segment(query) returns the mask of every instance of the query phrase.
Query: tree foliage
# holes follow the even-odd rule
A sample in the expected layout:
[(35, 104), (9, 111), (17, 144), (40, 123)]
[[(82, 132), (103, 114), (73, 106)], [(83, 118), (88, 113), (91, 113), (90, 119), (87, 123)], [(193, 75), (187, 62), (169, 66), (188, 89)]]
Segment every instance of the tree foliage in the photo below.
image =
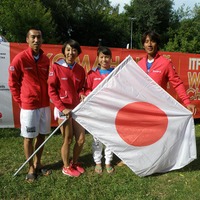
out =
[(189, 52), (192, 53), (200, 53), (200, 42), (199, 44), (200, 38), (200, 31), (199, 33), (200, 27), (200, 7), (196, 5), (191, 11), (188, 7), (184, 12), (183, 6), (176, 12), (179, 13), (179, 22), (176, 27), (176, 29), (169, 28), (169, 33), (170, 37), (169, 41), (165, 46), (164, 50), (171, 51)]
[(55, 30), (55, 34), (57, 39), (59, 43), (63, 43), (66, 40), (71, 36), (71, 32), (73, 31), (72, 27), (76, 20), (75, 14), (76, 12), (78, 16), (79, 15), (77, 10), (78, 6), (78, 1), (76, 0), (72, 1), (72, 0), (65, 1), (67, 0), (60, 0), (56, 1), (48, 0), (41, 0), (42, 4), (49, 10), (51, 10), (52, 17), (54, 20), (56, 25)]
[(51, 15), (51, 11), (46, 9), (41, 3), (39, 0), (14, 0), (16, 1), (8, 0), (2, 0), (1, 3), (0, 9), (0, 13), (2, 17), (0, 19), (0, 28), (1, 34), (5, 36), (6, 37), (8, 41), (15, 42), (25, 42), (25, 37), (27, 32), (29, 28), (33, 27), (37, 27), (41, 29), (45, 35), (45, 41), (43, 42), (50, 43), (55, 43), (56, 41), (55, 36), (54, 38), (55, 26)]
[(140, 39), (137, 37), (148, 30), (154, 30), (156, 31), (163, 36), (162, 39), (165, 39), (167, 30), (170, 25), (170, 19), (172, 16), (172, 12), (173, 0), (131, 0), (130, 5), (125, 4), (125, 7), (126, 15), (134, 19), (134, 34), (133, 38), (136, 40)]
[(25, 42), (25, 34), (30, 27), (39, 27), (42, 31), (44, 35), (44, 43), (63, 43), (70, 38), (76, 39), (81, 45), (88, 46), (97, 46), (100, 40), (102, 45), (125, 48), (132, 40), (133, 48), (142, 49), (140, 39), (143, 32), (150, 29), (157, 31), (161, 36), (162, 44), (161, 49), (169, 51), (177, 51), (199, 53), (200, 45), (198, 42), (200, 38), (200, 9), (197, 5), (191, 10), (182, 6), (177, 10), (173, 10), (173, 0), (131, 0), (130, 4), (126, 4), (122, 13), (119, 13), (119, 5), (112, 7), (109, 0), (27, 0), (0, 0), (0, 13), (2, 17), (0, 19), (0, 35), (4, 35), (9, 42)]
[(102, 40), (105, 45), (112, 46), (120, 46), (121, 43), (118, 40), (119, 34), (124, 35), (124, 33), (121, 29), (121, 23), (118, 23), (118, 19), (117, 15), (119, 11), (119, 6), (111, 7), (109, 0), (80, 0), (68, 1), (64, 0), (56, 1), (42, 0), (42, 3), (48, 8), (52, 10), (52, 15), (57, 25), (57, 33), (59, 33), (59, 39), (62, 43), (66, 40), (71, 37), (79, 41), (83, 45), (93, 46), (97, 46), (100, 39)]
[(142, 32), (151, 29), (151, 30), (155, 30), (161, 33), (165, 32), (169, 26), (169, 20), (171, 16), (173, 1), (171, 0), (131, 0), (130, 6), (128, 5), (125, 6), (126, 14), (131, 17), (135, 18), (136, 23), (137, 25), (137, 29)]

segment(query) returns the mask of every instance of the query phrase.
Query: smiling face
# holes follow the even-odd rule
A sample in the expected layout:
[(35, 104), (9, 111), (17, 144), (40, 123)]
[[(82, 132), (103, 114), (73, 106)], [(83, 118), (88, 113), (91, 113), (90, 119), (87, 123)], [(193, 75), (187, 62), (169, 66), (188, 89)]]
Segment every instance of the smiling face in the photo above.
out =
[(98, 62), (102, 70), (103, 69), (109, 69), (110, 67), (111, 60), (111, 56), (110, 55), (106, 55), (101, 52), (100, 52), (98, 56)]
[(158, 50), (158, 45), (156, 41), (152, 40), (149, 36), (150, 35), (147, 35), (145, 40), (143, 46), (148, 55), (148, 59), (150, 59), (150, 60), (154, 58)]
[(72, 47), (68, 44), (67, 43), (64, 53), (66, 62), (69, 64), (73, 64), (74, 63), (76, 58), (77, 58), (78, 54), (78, 50), (77, 49)]
[(27, 35), (26, 40), (26, 41), (29, 45), (29, 47), (33, 50), (33, 54), (36, 55), (40, 54), (39, 53), (40, 47), (41, 49), (42, 39), (42, 34), (40, 30), (36, 30), (33, 29), (29, 30), (29, 31)]

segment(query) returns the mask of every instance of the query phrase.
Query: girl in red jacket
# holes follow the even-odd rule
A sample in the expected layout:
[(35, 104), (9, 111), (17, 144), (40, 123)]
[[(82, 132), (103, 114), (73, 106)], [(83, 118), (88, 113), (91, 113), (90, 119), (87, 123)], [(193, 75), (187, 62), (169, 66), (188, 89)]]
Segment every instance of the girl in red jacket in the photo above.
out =
[[(63, 136), (63, 144), (61, 148), (61, 155), (64, 165), (62, 169), (62, 173), (66, 175), (71, 176), (78, 177), (82, 173), (84, 173), (84, 170), (78, 162), (78, 159), (82, 149), (85, 139), (85, 133), (84, 128), (80, 125), (71, 117), (70, 112), (74, 108), (79, 104), (82, 97), (83, 88), (85, 81), (85, 73), (84, 68), (74, 61), (81, 52), (80, 44), (76, 41), (71, 39), (64, 43), (62, 48), (62, 52), (65, 58), (58, 61), (54, 63), (50, 70), (48, 84), (49, 82), (49, 94), (50, 98), (55, 106), (54, 111), (54, 118), (58, 120), (59, 125), (66, 117), (70, 119), (68, 119), (61, 128), (61, 132)], [(75, 142), (73, 150), (73, 157), (71, 162), (69, 161), (70, 151), (70, 145), (72, 141), (73, 136), (75, 136)]]
[[(86, 84), (85, 89), (85, 94), (86, 96), (103, 80), (107, 75), (111, 73), (114, 68), (113, 69), (110, 65), (112, 56), (111, 52), (109, 48), (100, 46), (97, 51), (97, 54), (99, 65), (88, 72)], [(102, 155), (103, 145), (98, 139), (94, 137), (94, 140), (92, 145), (93, 153), (93, 157), (95, 164), (96, 162), (95, 171), (96, 173), (101, 174), (102, 172), (102, 167), (101, 163)], [(111, 164), (111, 162), (113, 158), (113, 154), (110, 150), (109, 148), (105, 147), (104, 151), (105, 155), (105, 161), (106, 169), (108, 173), (112, 173), (114, 170), (114, 169)]]

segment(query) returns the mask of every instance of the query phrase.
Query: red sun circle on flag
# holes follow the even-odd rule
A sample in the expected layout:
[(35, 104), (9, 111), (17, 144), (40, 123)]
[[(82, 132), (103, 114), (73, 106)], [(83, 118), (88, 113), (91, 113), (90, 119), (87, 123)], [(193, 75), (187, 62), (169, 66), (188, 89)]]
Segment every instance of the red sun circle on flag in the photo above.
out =
[(147, 146), (152, 144), (158, 141), (164, 134), (167, 128), (168, 124), (168, 118), (165, 112), (164, 112), (156, 106), (152, 104), (145, 102), (135, 102), (126, 105), (118, 111), (115, 121), (116, 129), (118, 133), (123, 140), (130, 145), (137, 146)]

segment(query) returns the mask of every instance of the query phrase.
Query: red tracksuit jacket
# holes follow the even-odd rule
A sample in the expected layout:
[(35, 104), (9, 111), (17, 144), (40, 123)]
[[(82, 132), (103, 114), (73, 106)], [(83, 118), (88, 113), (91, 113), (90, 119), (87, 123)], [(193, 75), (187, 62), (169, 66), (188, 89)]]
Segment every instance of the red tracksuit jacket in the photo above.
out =
[(49, 106), (50, 103), (48, 93), (48, 87), (47, 83), (49, 71), (49, 61), (48, 57), (44, 54), (42, 50), (40, 50), (40, 55), (39, 60), (35, 61), (32, 54), (32, 50), (30, 47), (16, 55), (12, 61), (9, 67), (9, 77), (8, 84), (14, 100), (18, 103), (21, 108), (26, 109), (37, 109)]
[(94, 87), (95, 89), (96, 87), (106, 76), (100, 74), (99, 69), (98, 71), (98, 67), (94, 67), (93, 69), (88, 72), (87, 76), (87, 80), (85, 86), (85, 93), (86, 97), (92, 90), (93, 92)]
[[(157, 54), (154, 59), (154, 61), (148, 73), (148, 75), (164, 89), (166, 90), (167, 88), (167, 84), (169, 81), (171, 85), (172, 85), (179, 97), (181, 99), (185, 106), (186, 106), (191, 103), (189, 97), (186, 93), (185, 87), (184, 87), (183, 83), (178, 75), (175, 70), (171, 61), (168, 59), (158, 54)], [(146, 56), (137, 63), (146, 73), (147, 71), (147, 56)]]
[(55, 63), (54, 63), (50, 70), (49, 77), (48, 81), (49, 87), (48, 89), (50, 98), (55, 106), (56, 107), (62, 112), (64, 109), (69, 108), (67, 109), (72, 109), (77, 106), (80, 102), (80, 95), (84, 92), (83, 90), (85, 82), (85, 71), (83, 67), (76, 63), (71, 70), (68, 65), (67, 65), (64, 59), (62, 59)]

